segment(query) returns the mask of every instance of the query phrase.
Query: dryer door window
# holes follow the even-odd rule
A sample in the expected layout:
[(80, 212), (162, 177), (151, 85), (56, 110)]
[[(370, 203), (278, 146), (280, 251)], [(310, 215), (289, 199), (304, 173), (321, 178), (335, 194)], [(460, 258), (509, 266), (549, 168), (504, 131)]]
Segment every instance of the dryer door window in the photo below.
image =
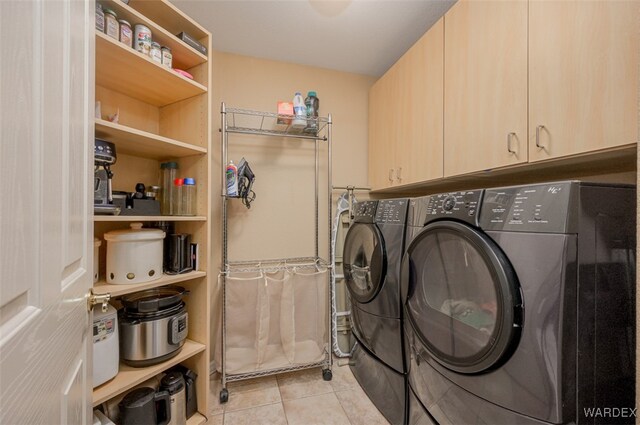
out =
[(344, 274), (348, 289), (355, 300), (361, 303), (370, 302), (379, 292), (386, 274), (386, 258), (383, 237), (377, 226), (370, 224), (356, 223), (349, 230), (345, 240), (343, 254)]
[(469, 226), (456, 222), (441, 221), (429, 224), (409, 246), (404, 263), (403, 278), (408, 278), (407, 316), (411, 325), (431, 356), (445, 367), (461, 373), (476, 373), (492, 368), (507, 357), (519, 338), (522, 314), (521, 296), (516, 276), (507, 259), (498, 246), (485, 234)]

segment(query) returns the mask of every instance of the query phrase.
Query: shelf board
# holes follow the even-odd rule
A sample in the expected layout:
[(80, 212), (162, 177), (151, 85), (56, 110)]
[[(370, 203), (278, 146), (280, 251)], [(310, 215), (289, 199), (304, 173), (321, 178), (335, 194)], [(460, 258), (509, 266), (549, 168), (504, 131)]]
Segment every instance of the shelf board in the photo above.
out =
[(187, 420), (186, 424), (189, 425), (200, 425), (206, 423), (207, 421), (206, 417), (197, 412), (192, 416), (192, 417)]
[(129, 6), (138, 11), (173, 34), (177, 34), (184, 31), (196, 39), (201, 40), (209, 35), (208, 31), (201, 26), (175, 6), (167, 0), (158, 0), (154, 1), (144, 0), (129, 0)]
[(207, 276), (205, 271), (193, 271), (192, 272), (175, 275), (170, 275), (164, 274), (160, 279), (149, 282), (133, 284), (109, 284), (103, 279), (94, 284), (93, 291), (96, 294), (104, 294), (109, 293), (113, 297), (119, 297), (131, 293), (162, 286), (186, 281)]
[(159, 364), (142, 368), (135, 368), (121, 363), (119, 366), (119, 373), (110, 381), (94, 389), (93, 394), (93, 408), (104, 402), (118, 395), (151, 378), (165, 370), (205, 350), (207, 346), (187, 339), (179, 354), (172, 358)]
[(133, 32), (135, 24), (143, 24), (149, 28), (152, 34), (153, 41), (158, 43), (171, 49), (173, 67), (186, 70), (193, 67), (208, 61), (206, 56), (185, 43), (163, 27), (138, 11), (120, 0), (99, 0), (98, 3), (115, 11), (119, 19), (125, 19), (131, 24)]
[(158, 221), (172, 221), (179, 222), (206, 221), (208, 217), (204, 216), (137, 216), (115, 215), (94, 215), (94, 222), (134, 222), (141, 221), (139, 222)]
[(183, 157), (200, 154), (207, 154), (206, 148), (193, 145), (126, 126), (114, 123), (101, 119), (95, 119), (95, 133), (97, 137), (113, 142), (116, 146), (117, 153), (120, 153), (160, 160)]
[(152, 105), (162, 107), (207, 92), (207, 88), (195, 81), (189, 79), (153, 61), (148, 57), (128, 47), (103, 33), (96, 31), (96, 84)]

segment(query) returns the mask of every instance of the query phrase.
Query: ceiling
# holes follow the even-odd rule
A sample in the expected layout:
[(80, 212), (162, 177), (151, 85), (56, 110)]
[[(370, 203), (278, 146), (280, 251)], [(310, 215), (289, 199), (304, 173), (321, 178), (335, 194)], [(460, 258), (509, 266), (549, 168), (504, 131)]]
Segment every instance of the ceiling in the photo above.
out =
[(374, 76), (380, 76), (430, 28), (453, 4), (456, 0), (171, 0), (175, 5), (212, 32), (213, 49), (238, 54)]

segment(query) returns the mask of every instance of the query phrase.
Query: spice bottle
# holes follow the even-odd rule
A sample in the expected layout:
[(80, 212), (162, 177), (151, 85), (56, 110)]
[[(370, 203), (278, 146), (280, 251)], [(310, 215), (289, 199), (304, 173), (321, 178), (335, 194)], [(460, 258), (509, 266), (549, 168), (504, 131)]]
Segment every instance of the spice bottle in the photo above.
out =
[(133, 37), (132, 29), (130, 23), (125, 20), (119, 20), (120, 27), (119, 38), (120, 42), (128, 46), (128, 47), (132, 47)]
[(117, 18), (117, 13), (110, 9), (106, 8), (104, 9), (105, 23), (105, 31), (107, 35), (119, 41), (119, 24)]
[(152, 42), (151, 45), (150, 56), (153, 61), (158, 63), (162, 63), (162, 56), (161, 49), (159, 43), (155, 42)]
[(96, 15), (95, 19), (96, 23), (96, 30), (97, 30), (103, 33), (105, 32), (105, 17), (103, 9), (101, 4), (97, 3), (96, 4)]
[(195, 179), (191, 178), (184, 178), (184, 184), (182, 187), (182, 215), (195, 216), (197, 207), (196, 198), (196, 190)]

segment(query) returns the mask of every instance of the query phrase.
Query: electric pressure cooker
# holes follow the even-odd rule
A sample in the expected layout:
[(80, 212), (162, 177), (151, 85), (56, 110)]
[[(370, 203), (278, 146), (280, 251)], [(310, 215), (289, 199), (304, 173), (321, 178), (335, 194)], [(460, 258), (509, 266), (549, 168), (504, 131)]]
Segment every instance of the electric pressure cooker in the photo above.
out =
[(178, 354), (184, 344), (188, 331), (188, 315), (185, 303), (182, 299), (187, 292), (184, 288), (172, 285), (134, 293), (121, 297), (123, 308), (119, 311), (120, 344), (120, 356), (122, 361), (131, 366), (138, 367), (144, 367), (160, 363)]

